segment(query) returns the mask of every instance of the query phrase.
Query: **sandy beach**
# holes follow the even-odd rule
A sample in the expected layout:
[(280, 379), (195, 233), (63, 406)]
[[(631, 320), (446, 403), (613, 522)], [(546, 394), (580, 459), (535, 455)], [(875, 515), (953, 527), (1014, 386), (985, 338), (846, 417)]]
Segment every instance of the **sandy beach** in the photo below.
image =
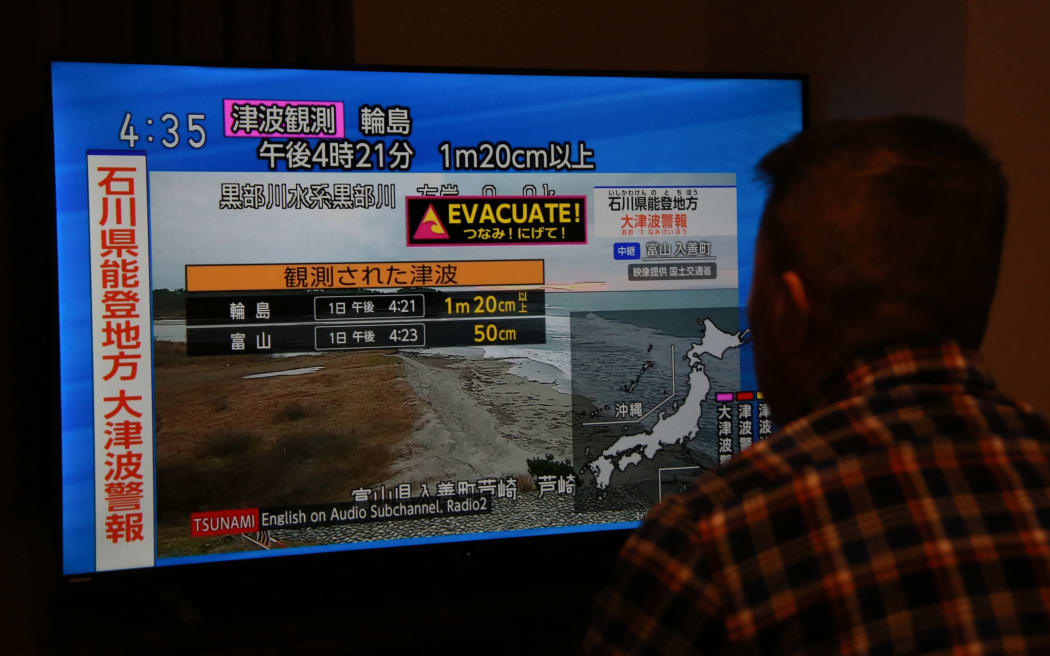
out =
[(259, 356), (187, 358), (180, 343), (156, 343), (157, 460), (159, 555), (168, 556), (241, 549), (239, 541), (189, 537), (189, 513), (243, 507), (320, 503), (350, 500), (355, 489), (411, 483), (414, 495), (423, 482), (433, 491), (437, 482), (511, 476), (528, 482), (527, 459), (551, 455), (557, 459), (571, 459), (570, 398), (550, 384), (533, 381), (511, 373), (512, 364), (507, 360), (389, 351), (374, 351), (271, 358)]
[(570, 397), (555, 390), (553, 385), (535, 382), (511, 373), (511, 364), (504, 360), (402, 353), (398, 355), (402, 363), (404, 376), (416, 393), (419, 421), (407, 443), (411, 454), (398, 462), (390, 483), (409, 481), (468, 480), (493, 476), (514, 476), (527, 472), (526, 459), (551, 455), (558, 459), (571, 459)]

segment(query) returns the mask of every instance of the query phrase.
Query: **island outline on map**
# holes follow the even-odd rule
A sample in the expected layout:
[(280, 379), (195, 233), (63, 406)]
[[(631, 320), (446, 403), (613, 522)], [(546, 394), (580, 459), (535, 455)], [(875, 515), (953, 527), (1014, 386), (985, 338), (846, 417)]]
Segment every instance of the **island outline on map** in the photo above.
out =
[(697, 435), (702, 414), (702, 402), (710, 391), (711, 383), (701, 358), (706, 354), (721, 360), (729, 349), (741, 347), (750, 340), (750, 330), (733, 333), (724, 332), (708, 317), (696, 322), (704, 326), (704, 333), (699, 342), (693, 344), (683, 357), (689, 367), (688, 391), (684, 399), (673, 413), (661, 412), (656, 422), (646, 431), (624, 435), (620, 437), (585, 466), (593, 474), (600, 496), (608, 488), (615, 471), (625, 471), (629, 467), (651, 459), (661, 450), (692, 439)]

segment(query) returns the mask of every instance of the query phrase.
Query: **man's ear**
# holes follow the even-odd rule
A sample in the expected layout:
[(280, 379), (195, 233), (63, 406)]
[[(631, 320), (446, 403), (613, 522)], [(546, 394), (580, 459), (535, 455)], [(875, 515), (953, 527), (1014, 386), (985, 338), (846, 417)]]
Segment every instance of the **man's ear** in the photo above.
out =
[(778, 328), (780, 332), (780, 338), (785, 347), (791, 351), (799, 351), (805, 347), (809, 338), (812, 319), (812, 307), (803, 281), (797, 273), (789, 270), (781, 274), (779, 278), (780, 287), (781, 315)]

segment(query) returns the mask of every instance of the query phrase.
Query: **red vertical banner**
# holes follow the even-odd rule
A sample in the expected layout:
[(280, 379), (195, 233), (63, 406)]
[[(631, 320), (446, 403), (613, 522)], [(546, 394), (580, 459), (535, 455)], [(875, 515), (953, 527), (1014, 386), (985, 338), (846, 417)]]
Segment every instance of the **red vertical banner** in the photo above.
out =
[(101, 571), (154, 565), (155, 546), (154, 511), (153, 422), (150, 263), (146, 158), (142, 153), (121, 154), (88, 152), (89, 225), (91, 249), (91, 283), (95, 472), (94, 476), (96, 569)]

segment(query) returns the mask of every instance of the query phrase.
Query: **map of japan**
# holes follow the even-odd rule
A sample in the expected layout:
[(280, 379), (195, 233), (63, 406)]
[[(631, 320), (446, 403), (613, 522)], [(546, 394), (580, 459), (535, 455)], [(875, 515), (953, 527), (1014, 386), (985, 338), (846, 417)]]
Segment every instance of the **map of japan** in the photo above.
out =
[(711, 389), (712, 384), (703, 359), (705, 355), (722, 360), (728, 350), (740, 347), (749, 341), (749, 331), (730, 333), (722, 331), (709, 317), (702, 320), (703, 334), (699, 342), (692, 343), (683, 358), (688, 367), (688, 387), (685, 398), (669, 412), (660, 412), (658, 419), (648, 430), (631, 431), (621, 436), (586, 464), (594, 478), (599, 494), (604, 494), (616, 472), (624, 472), (630, 467), (653, 459), (661, 450), (692, 440), (700, 430), (702, 403)]

